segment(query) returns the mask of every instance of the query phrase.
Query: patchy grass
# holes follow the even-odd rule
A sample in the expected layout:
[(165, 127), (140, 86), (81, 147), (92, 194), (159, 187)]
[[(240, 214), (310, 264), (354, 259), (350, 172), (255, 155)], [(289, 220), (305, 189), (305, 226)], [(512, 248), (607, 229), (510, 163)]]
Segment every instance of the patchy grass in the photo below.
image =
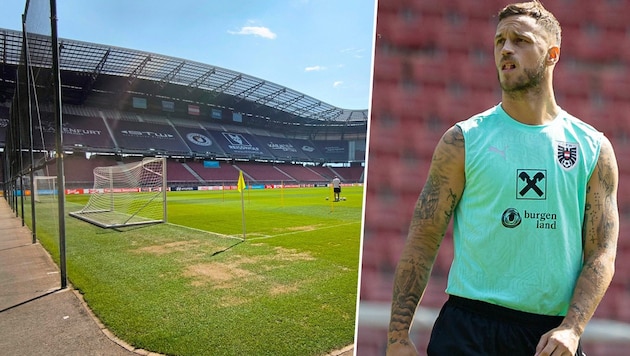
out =
[[(330, 194), (328, 188), (304, 188), (246, 191), (244, 198), (247, 240), (242, 241), (241, 198), (237, 191), (189, 192), (169, 192), (168, 197), (168, 224), (113, 230), (104, 230), (71, 217), (66, 219), (68, 277), (104, 324), (120, 338), (137, 347), (160, 353), (178, 355), (320, 355), (353, 343), (359, 258), (362, 188), (345, 187), (343, 194), (348, 199), (334, 204), (324, 198)], [(38, 238), (58, 261), (58, 238), (53, 204), (37, 204)], [(87, 201), (87, 196), (67, 196), (67, 211), (74, 211)]]

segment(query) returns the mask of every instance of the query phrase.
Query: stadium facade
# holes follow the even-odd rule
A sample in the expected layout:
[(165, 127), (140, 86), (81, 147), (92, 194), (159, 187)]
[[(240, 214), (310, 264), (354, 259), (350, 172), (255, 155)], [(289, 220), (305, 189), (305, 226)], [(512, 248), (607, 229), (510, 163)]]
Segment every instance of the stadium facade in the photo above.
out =
[[(237, 162), (248, 164), (317, 167), (309, 172), (287, 172), (256, 175), (252, 173), (248, 178), (262, 183), (276, 181), (303, 182), (325, 181), (338, 174), (350, 181), (362, 181), (365, 157), (368, 111), (342, 109), (286, 87), (242, 73), (219, 67), (153, 53), (64, 39), (60, 39), (60, 67), (63, 109), (63, 146), (68, 165), (76, 168), (66, 172), (68, 183), (86, 184), (93, 165), (110, 164), (136, 156), (163, 156), (173, 163), (172, 178), (180, 183), (196, 184), (213, 180), (203, 168)], [(12, 115), (11, 104), (16, 92), (21, 61), (22, 32), (0, 28), (0, 148), (5, 149)], [(44, 161), (51, 156), (55, 146), (55, 127), (52, 103), (41, 102), (37, 105), (43, 109), (33, 115), (33, 147)], [(40, 69), (32, 75), (35, 85), (45, 91), (52, 74), (46, 59), (38, 63), (37, 48), (28, 48), (33, 53), (30, 65)], [(45, 39), (36, 43), (43, 52), (49, 49), (50, 43)], [(330, 164), (340, 166), (341, 172), (323, 167)], [(220, 173), (215, 181), (226, 181)], [(77, 172), (84, 177), (73, 177), (73, 172)]]

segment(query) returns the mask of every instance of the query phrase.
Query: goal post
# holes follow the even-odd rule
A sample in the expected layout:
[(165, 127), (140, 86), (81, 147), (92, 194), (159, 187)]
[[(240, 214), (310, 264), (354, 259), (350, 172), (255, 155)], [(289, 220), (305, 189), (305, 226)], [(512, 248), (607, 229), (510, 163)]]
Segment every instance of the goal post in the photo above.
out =
[(43, 201), (57, 201), (57, 176), (34, 176), (33, 179), (32, 190), (33, 198), (35, 202), (40, 203)]
[(166, 158), (144, 158), (142, 161), (120, 165), (93, 168), (94, 185), (90, 193), (90, 197), (87, 203), (81, 210), (69, 213), (70, 216), (83, 220), (103, 228), (118, 228), (131, 226), (166, 222), (167, 218), (166, 197), (167, 186), (166, 181)]

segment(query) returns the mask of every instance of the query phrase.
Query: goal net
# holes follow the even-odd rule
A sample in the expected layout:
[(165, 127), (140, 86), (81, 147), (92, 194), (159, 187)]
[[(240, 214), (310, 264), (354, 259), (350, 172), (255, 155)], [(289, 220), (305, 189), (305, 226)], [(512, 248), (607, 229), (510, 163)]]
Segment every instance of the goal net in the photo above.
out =
[(115, 228), (146, 224), (161, 223), (166, 221), (166, 158), (146, 158), (139, 162), (103, 167), (98, 167), (93, 170), (94, 176), (94, 184), (88, 203), (80, 210), (69, 214), (74, 217), (104, 228)]
[(57, 201), (57, 176), (33, 176), (32, 192), (34, 201), (38, 203), (46, 202)]

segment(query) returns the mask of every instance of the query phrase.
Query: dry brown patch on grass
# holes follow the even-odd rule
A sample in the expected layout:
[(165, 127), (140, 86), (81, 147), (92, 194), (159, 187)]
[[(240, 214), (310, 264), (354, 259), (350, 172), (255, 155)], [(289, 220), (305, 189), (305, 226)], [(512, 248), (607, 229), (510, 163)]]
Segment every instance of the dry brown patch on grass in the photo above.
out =
[[(184, 276), (193, 279), (192, 285), (197, 286), (211, 285), (215, 289), (223, 289), (235, 287), (241, 280), (246, 279), (249, 281), (263, 281), (264, 277), (257, 271), (267, 271), (288, 266), (288, 263), (281, 262), (308, 261), (316, 259), (307, 253), (275, 246), (274, 253), (269, 255), (251, 256), (234, 255), (227, 261), (216, 261), (188, 266), (184, 272)], [(269, 289), (269, 293), (279, 294), (292, 292), (298, 290), (297, 286), (275, 285)], [(261, 283), (260, 288), (265, 284)]]
[(281, 261), (308, 261), (315, 260), (315, 258), (309, 254), (305, 252), (297, 252), (296, 250), (279, 247), (274, 248), (276, 254), (271, 256), (264, 256), (269, 258), (269, 260), (276, 261), (280, 260)]
[(286, 294), (294, 292), (296, 292), (299, 290), (298, 286), (294, 285), (290, 286), (285, 285), (281, 285), (277, 284), (279, 285), (275, 285), (270, 289), (269, 293), (272, 295), (279, 295)]
[(282, 228), (276, 228), (273, 230), (275, 233), (282, 232), (290, 231), (291, 232), (302, 232), (313, 231), (326, 225), (319, 224), (317, 225), (313, 225), (297, 226)]
[(231, 263), (211, 262), (209, 263), (203, 263), (190, 266), (187, 267), (184, 273), (185, 277), (194, 278), (193, 285), (198, 286), (202, 286), (210, 283), (215, 289), (223, 289), (233, 287), (233, 281), (239, 279), (247, 277), (252, 277), (254, 273), (244, 269), (240, 268), (238, 264)]
[(148, 253), (159, 255), (167, 254), (167, 253), (187, 251), (192, 247), (197, 247), (201, 242), (196, 240), (192, 240), (190, 241), (179, 241), (167, 243), (159, 245), (148, 246), (140, 248), (135, 251), (139, 252)]

